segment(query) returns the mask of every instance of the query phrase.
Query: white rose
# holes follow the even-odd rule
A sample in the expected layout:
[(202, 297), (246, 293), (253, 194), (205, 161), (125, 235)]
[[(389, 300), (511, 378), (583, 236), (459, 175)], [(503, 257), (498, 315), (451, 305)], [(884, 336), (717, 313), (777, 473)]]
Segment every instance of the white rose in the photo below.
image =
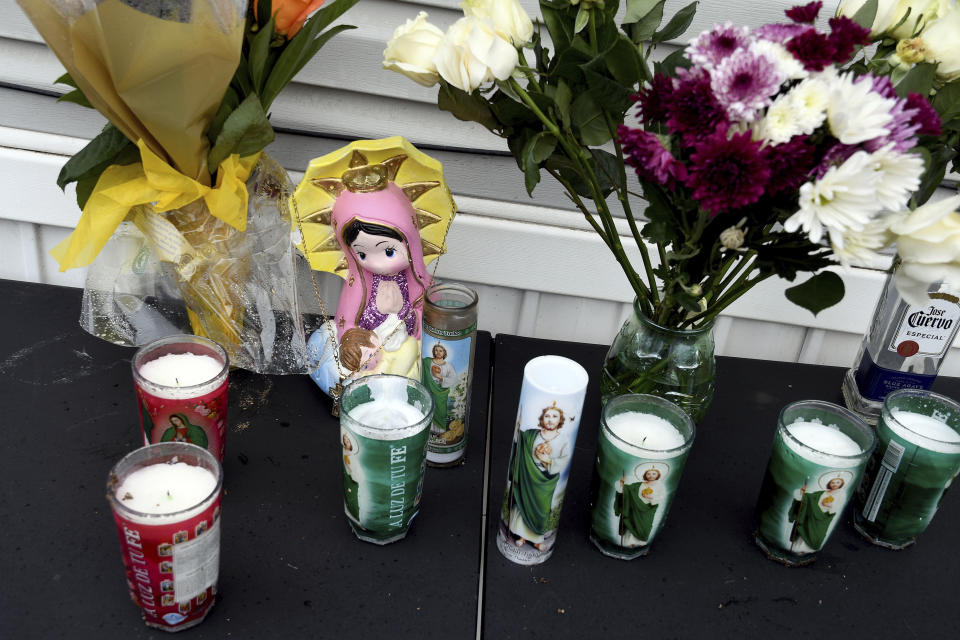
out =
[[(893, 25), (903, 20), (901, 25), (888, 34), (898, 40), (911, 38), (917, 33), (922, 31), (934, 20), (950, 9), (951, 5), (955, 4), (955, 0), (899, 0)], [(908, 8), (910, 12), (907, 17)]]
[[(898, 9), (901, 0), (879, 0), (877, 11), (876, 15), (870, 29), (871, 36), (876, 36), (884, 33), (890, 29), (897, 23)], [(837, 9), (836, 15), (849, 17), (851, 20), (868, 0), (844, 0)]]
[(443, 32), (436, 26), (426, 21), (428, 14), (421, 11), (417, 17), (396, 28), (384, 52), (383, 68), (398, 72), (427, 87), (435, 85), (439, 79), (436, 66), (433, 60), (437, 50), (444, 36)]
[(937, 75), (940, 80), (948, 82), (960, 77), (960, 6), (953, 5), (951, 9), (929, 24), (920, 36), (924, 53), (927, 60), (938, 62)]
[(434, 60), (439, 75), (450, 84), (468, 93), (493, 80), (503, 80), (510, 77), (519, 62), (518, 53), (512, 44), (497, 34), (489, 21), (464, 16), (449, 28), (437, 50)]
[(897, 272), (896, 282), (899, 292), (910, 304), (921, 305), (927, 301), (927, 291), (930, 284), (942, 280), (951, 284), (954, 290), (960, 289), (960, 214), (956, 210), (960, 205), (960, 195), (933, 202), (929, 202), (913, 211), (898, 214), (889, 229), (897, 236), (897, 250), (902, 263)]
[(533, 22), (517, 0), (465, 0), (460, 4), (465, 16), (481, 19), (489, 19), (492, 23), (495, 30), (499, 35), (516, 46), (520, 46), (530, 41), (533, 33)]

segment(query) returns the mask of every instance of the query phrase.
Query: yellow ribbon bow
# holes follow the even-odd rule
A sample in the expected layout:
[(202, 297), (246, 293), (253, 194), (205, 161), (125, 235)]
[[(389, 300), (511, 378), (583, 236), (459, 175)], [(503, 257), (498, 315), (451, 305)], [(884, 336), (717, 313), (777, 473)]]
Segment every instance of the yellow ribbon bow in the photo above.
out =
[(85, 206), (76, 228), (69, 236), (49, 252), (60, 263), (60, 271), (90, 265), (120, 224), (135, 206), (150, 204), (154, 211), (161, 212), (177, 209), (202, 198), (211, 214), (240, 231), (246, 229), (248, 197), (246, 182), (260, 156), (259, 152), (242, 158), (233, 153), (219, 165), (216, 187), (206, 186), (182, 174), (150, 150), (142, 140), (137, 142), (142, 162), (124, 166), (112, 165), (103, 172)]

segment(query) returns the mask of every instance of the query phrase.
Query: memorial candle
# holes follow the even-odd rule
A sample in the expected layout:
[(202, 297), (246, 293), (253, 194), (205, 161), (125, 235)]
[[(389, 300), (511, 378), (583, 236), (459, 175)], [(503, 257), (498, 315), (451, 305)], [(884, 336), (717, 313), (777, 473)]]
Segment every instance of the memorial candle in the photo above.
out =
[(385, 544), (399, 540), (406, 536), (410, 523), (419, 511), (428, 436), (433, 409), (433, 398), (426, 388), (417, 381), (397, 375), (371, 375), (354, 380), (343, 391), (340, 414), (344, 500), (344, 509), (348, 522), (359, 539), (378, 544)]
[(139, 607), (146, 625), (169, 631), (178, 631), (201, 623), (213, 605), (219, 569), (221, 467), (212, 454), (192, 444), (170, 442), (146, 446), (127, 455), (111, 471), (108, 482), (108, 497), (117, 527), (131, 596)]
[(780, 414), (774, 443), (756, 506), (757, 529), (754, 540), (770, 558), (789, 565), (806, 564), (813, 561), (842, 517), (843, 511), (862, 474), (864, 466), (875, 444), (875, 437), (871, 429), (856, 415), (844, 408), (822, 401), (802, 401), (789, 404)]
[(172, 441), (188, 442), (210, 450), (222, 461), (227, 410), (228, 360), (226, 352), (216, 343), (201, 337), (189, 335), (178, 335), (160, 339), (140, 348), (132, 360), (133, 373), (140, 409), (141, 425), (145, 444)]
[(661, 398), (647, 395), (625, 395), (610, 399), (602, 410), (598, 449), (593, 482), (590, 539), (603, 554), (620, 559), (632, 559), (646, 554), (654, 538), (663, 526), (694, 438), (695, 429), (691, 418), (679, 407)]
[(939, 507), (943, 493), (960, 471), (960, 405), (948, 398), (925, 390), (899, 390), (885, 397), (877, 428), (880, 445), (868, 465), (867, 475), (859, 493), (855, 521), (857, 530), (875, 544), (894, 549), (901, 549), (915, 542), (916, 537), (926, 529)]

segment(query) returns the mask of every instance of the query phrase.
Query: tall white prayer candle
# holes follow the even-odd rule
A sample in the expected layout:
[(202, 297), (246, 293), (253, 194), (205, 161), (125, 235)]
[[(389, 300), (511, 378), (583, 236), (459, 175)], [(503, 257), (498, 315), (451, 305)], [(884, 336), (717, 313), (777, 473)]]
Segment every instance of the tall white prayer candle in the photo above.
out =
[(132, 361), (133, 375), (139, 402), (142, 431), (145, 444), (173, 441), (189, 442), (210, 450), (222, 461), (226, 427), (229, 360), (225, 350), (212, 340), (192, 335), (176, 335), (160, 339), (139, 348)]

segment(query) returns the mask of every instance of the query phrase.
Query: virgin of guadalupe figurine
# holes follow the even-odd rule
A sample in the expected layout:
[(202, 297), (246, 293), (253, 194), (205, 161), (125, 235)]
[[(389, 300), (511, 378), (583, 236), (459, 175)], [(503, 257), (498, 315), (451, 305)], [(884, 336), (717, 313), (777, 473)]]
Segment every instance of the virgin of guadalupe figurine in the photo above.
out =
[(332, 323), (326, 322), (311, 337), (307, 345), (311, 358), (311, 377), (329, 395), (336, 396), (344, 381), (375, 373), (389, 373), (420, 379), (420, 340), (424, 293), (433, 281), (426, 265), (445, 251), (444, 239), (455, 212), (455, 204), (443, 178), (441, 165), (399, 136), (387, 139), (355, 142), (335, 152), (312, 161), (292, 198), (292, 209), (303, 235), (301, 249), (314, 270), (332, 272), (345, 279)]

